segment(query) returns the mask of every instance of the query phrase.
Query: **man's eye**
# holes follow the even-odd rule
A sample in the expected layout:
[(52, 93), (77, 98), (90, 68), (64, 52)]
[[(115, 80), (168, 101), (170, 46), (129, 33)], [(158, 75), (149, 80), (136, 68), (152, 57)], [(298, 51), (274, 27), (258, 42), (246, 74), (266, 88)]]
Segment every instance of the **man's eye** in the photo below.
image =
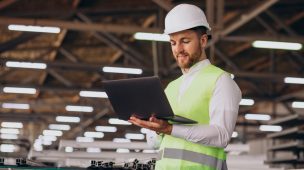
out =
[(191, 42), (189, 40), (185, 40), (184, 39), (183, 43), (187, 44)]

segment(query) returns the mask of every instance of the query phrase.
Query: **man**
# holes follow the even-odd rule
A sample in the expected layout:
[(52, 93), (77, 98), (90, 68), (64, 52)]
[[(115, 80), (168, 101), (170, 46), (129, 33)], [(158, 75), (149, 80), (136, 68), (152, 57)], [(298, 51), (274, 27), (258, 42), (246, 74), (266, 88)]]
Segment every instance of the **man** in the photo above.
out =
[[(152, 117), (147, 121), (141, 120), (132, 116), (129, 121), (135, 125), (153, 130), (159, 135), (157, 137), (162, 139), (160, 147), (162, 155), (161, 160), (157, 161), (156, 169), (182, 169), (227, 170), (226, 159), (224, 149), (228, 144), (234, 129), (237, 117), (239, 104), (241, 98), (241, 94), (240, 90), (229, 74), (211, 64), (207, 58), (205, 50), (208, 40), (208, 36), (205, 32), (211, 30), (205, 16), (204, 12), (199, 8), (193, 5), (185, 4), (181, 4), (172, 9), (167, 15), (165, 21), (165, 34), (169, 35), (173, 54), (179, 67), (181, 68), (183, 75), (169, 84), (165, 91), (171, 106), (175, 114), (195, 120), (199, 124), (186, 125), (174, 124)], [(156, 135), (150, 134), (147, 135), (148, 143), (151, 143), (151, 139), (156, 138)]]

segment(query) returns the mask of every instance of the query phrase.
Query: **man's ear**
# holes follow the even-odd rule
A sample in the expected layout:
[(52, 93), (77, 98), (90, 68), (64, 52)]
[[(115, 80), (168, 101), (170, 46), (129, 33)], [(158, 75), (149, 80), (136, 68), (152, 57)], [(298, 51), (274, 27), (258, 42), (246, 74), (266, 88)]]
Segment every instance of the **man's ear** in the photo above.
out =
[(207, 34), (203, 34), (200, 38), (201, 46), (203, 48), (205, 48), (208, 42), (208, 38)]

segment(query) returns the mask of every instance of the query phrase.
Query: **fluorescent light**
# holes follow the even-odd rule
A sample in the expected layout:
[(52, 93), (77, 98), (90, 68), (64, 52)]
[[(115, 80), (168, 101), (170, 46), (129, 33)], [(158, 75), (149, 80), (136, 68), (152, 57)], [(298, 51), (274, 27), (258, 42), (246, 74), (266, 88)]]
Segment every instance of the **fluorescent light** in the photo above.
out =
[(36, 144), (35, 142), (34, 146), (34, 150), (37, 151), (42, 151), (43, 149), (42, 145), (40, 144)]
[[(43, 138), (42, 140), (39, 136), (39, 138), (35, 140), (34, 144), (42, 144)], [(41, 135), (40, 134), (40, 136), (41, 136)]]
[(0, 138), (3, 139), (18, 139), (18, 136), (15, 134), (0, 134)]
[(128, 149), (119, 148), (115, 151), (118, 153), (129, 153), (131, 151)]
[(145, 134), (149, 132), (149, 129), (145, 128), (141, 128), (140, 131), (141, 133)]
[(238, 137), (238, 132), (234, 131), (232, 134), (232, 138), (234, 138)]
[(73, 147), (65, 147), (65, 152), (73, 152)]
[(2, 127), (9, 128), (23, 128), (23, 124), (20, 122), (2, 122), (1, 125)]
[(125, 138), (130, 139), (141, 140), (145, 139), (145, 135), (141, 134), (131, 133), (126, 133), (125, 136)]
[(275, 49), (292, 50), (300, 50), (302, 48), (302, 44), (298, 43), (283, 42), (271, 41), (255, 41), (252, 43), (253, 47), (258, 48), (264, 48)]
[(235, 77), (235, 75), (234, 74), (230, 74), (231, 78), (234, 79)]
[(45, 141), (56, 141), (57, 139), (57, 137), (55, 136), (46, 136), (40, 135), (39, 138), (40, 140)]
[(93, 110), (93, 107), (89, 106), (78, 106), (72, 105), (68, 105), (64, 108), (68, 111), (77, 112), (93, 112), (94, 108)]
[(57, 122), (65, 122), (72, 123), (76, 123), (80, 122), (80, 118), (79, 117), (67, 116), (57, 116), (56, 119)]
[(270, 115), (262, 114), (245, 114), (245, 119), (250, 120), (260, 120), (267, 121), (271, 119), (271, 116)]
[(304, 102), (296, 101), (294, 102), (292, 102), (292, 107), (295, 108), (304, 108)]
[(16, 148), (15, 145), (9, 144), (1, 144), (0, 147), (0, 151), (3, 152), (14, 152)]
[(250, 106), (254, 104), (254, 100), (252, 99), (241, 99), (240, 103), (238, 104), (243, 105)]
[(91, 148), (87, 148), (86, 151), (89, 153), (100, 153), (101, 151), (101, 149), (100, 148), (96, 148), (90, 147)]
[(304, 84), (304, 78), (290, 77), (285, 77), (284, 80), (285, 83), (296, 84)]
[(48, 66), (44, 63), (40, 63), (26, 62), (11, 61), (7, 61), (6, 63), (6, 67), (21, 68), (37, 69), (46, 69), (47, 67)]
[(96, 126), (95, 129), (96, 131), (105, 132), (116, 132), (117, 130), (117, 128), (113, 126)]
[(10, 109), (29, 109), (30, 108), (29, 104), (25, 104), (15, 103), (3, 103), (2, 106), (3, 108)]
[(34, 88), (27, 88), (11, 87), (4, 87), (3, 90), (4, 93), (12, 93), (27, 94), (36, 94), (36, 89)]
[(40, 26), (24, 25), (9, 25), (8, 28), (9, 30), (18, 31), (34, 32), (51, 33), (58, 33), (60, 32), (60, 28), (58, 27)]
[(105, 66), (104, 68), (103, 66), (103, 72), (116, 73), (132, 74), (142, 74), (143, 70), (142, 72), (142, 69), (135, 68), (131, 68), (115, 67), (109, 67)]
[(70, 130), (71, 126), (70, 128), (70, 125), (58, 124), (50, 124), (49, 127), (49, 129), (54, 130)]
[(85, 138), (86, 137), (97, 138), (103, 138), (104, 137), (104, 133), (100, 132), (88, 132), (90, 131), (84, 133)]
[(52, 141), (43, 140), (42, 143), (42, 145), (48, 146), (52, 144)]
[(43, 135), (48, 136), (62, 136), (63, 132), (58, 130), (43, 130)]
[(108, 98), (107, 94), (105, 92), (95, 91), (80, 91), (79, 94), (81, 97), (87, 97), (102, 98)]
[(16, 135), (20, 133), (19, 130), (19, 129), (5, 128), (1, 128), (0, 131), (0, 133), (7, 134), (16, 134)]
[(127, 121), (115, 118), (110, 118), (108, 122), (110, 123), (108, 124), (121, 125), (131, 125), (131, 123)]
[(132, 141), (130, 139), (120, 138), (115, 138), (114, 137), (113, 142), (118, 143), (128, 143)]
[(94, 139), (93, 138), (85, 137), (77, 137), (76, 140), (78, 142), (94, 142)]
[(276, 132), (282, 131), (282, 127), (281, 126), (269, 125), (260, 125), (259, 129), (261, 130), (259, 131), (263, 131)]
[(155, 150), (144, 150), (141, 152), (146, 153), (157, 153), (159, 151)]
[(160, 41), (169, 42), (170, 40), (170, 39), (169, 35), (164, 34), (150, 33), (138, 32), (134, 34), (134, 38), (138, 40), (145, 40), (156, 41)]

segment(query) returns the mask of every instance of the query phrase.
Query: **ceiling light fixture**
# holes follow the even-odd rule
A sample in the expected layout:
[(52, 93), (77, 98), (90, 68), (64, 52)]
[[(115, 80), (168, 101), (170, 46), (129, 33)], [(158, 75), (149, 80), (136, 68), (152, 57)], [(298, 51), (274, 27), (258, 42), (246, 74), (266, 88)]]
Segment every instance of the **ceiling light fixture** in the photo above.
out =
[(107, 94), (105, 92), (95, 91), (80, 91), (79, 94), (81, 97), (87, 97), (102, 98), (108, 98)]
[(9, 128), (23, 128), (23, 124), (20, 122), (2, 122), (1, 125), (2, 127)]
[(1, 128), (0, 131), (0, 133), (5, 134), (15, 134), (16, 135), (20, 133), (19, 130), (19, 129), (5, 128)]
[(252, 99), (241, 99), (240, 103), (238, 104), (246, 106), (250, 106), (254, 104), (254, 100)]
[(43, 130), (43, 135), (48, 136), (62, 136), (63, 134), (63, 132), (58, 130)]
[(106, 66), (102, 68), (103, 72), (114, 73), (132, 74), (142, 74), (143, 70), (142, 72), (142, 69), (135, 68), (131, 68), (115, 67), (110, 67)]
[(169, 35), (164, 34), (152, 33), (150, 33), (138, 32), (134, 34), (134, 38), (138, 40), (141, 40), (156, 41), (169, 42), (170, 40), (170, 39)]
[(132, 141), (130, 139), (120, 138), (115, 138), (114, 137), (113, 142), (118, 143), (128, 143)]
[(304, 107), (304, 102), (297, 101), (293, 101), (295, 102), (292, 102), (292, 107), (295, 108), (299, 108), (303, 109)]
[(271, 116), (270, 115), (262, 114), (245, 114), (245, 119), (250, 120), (258, 120), (267, 121), (271, 119)]
[(89, 106), (78, 106), (72, 105), (68, 105), (65, 107), (66, 111), (77, 112), (92, 112), (94, 111), (93, 107)]
[(131, 125), (131, 123), (127, 121), (116, 118), (111, 118), (108, 120), (109, 124), (118, 125)]
[(100, 132), (95, 132), (87, 131), (89, 132), (85, 132), (84, 135), (85, 137), (94, 138), (103, 138), (104, 137), (104, 133)]
[(238, 132), (234, 131), (232, 134), (232, 138), (237, 138), (238, 136)]
[(6, 63), (6, 67), (21, 68), (36, 69), (46, 69), (47, 67), (48, 66), (44, 63), (39, 63), (25, 62), (11, 61), (7, 61)]
[(285, 83), (294, 84), (304, 84), (304, 78), (292, 77), (285, 77), (284, 80)]
[(138, 140), (142, 140), (145, 139), (145, 135), (141, 134), (131, 133), (126, 133), (125, 136), (125, 138), (130, 139)]
[(257, 40), (252, 43), (252, 46), (256, 48), (262, 48), (275, 49), (292, 50), (298, 50), (302, 49), (302, 44), (298, 43), (283, 42), (271, 41), (261, 41)]
[(80, 122), (80, 117), (68, 116), (57, 116), (56, 119), (57, 122), (65, 122), (72, 123), (76, 123)]
[(18, 136), (15, 134), (0, 134), (0, 138), (3, 139), (18, 139)]
[(259, 130), (261, 131), (276, 132), (282, 131), (282, 127), (281, 126), (271, 125), (260, 125)]
[(30, 107), (30, 105), (28, 104), (14, 103), (2, 103), (2, 108), (11, 109), (29, 109)]
[(29, 88), (13, 87), (4, 87), (3, 90), (4, 93), (11, 93), (26, 94), (36, 94), (36, 91), (38, 91), (34, 88)]
[(113, 126), (96, 126), (95, 129), (96, 131), (105, 132), (116, 132), (117, 131), (117, 127)]
[(101, 149), (100, 148), (96, 148), (90, 147), (91, 148), (87, 148), (86, 151), (89, 153), (100, 153), (101, 151)]
[(71, 126), (70, 128), (70, 125), (60, 124), (50, 124), (49, 127), (49, 129), (54, 130), (66, 130), (64, 131), (69, 130), (70, 130)]
[(58, 33), (60, 32), (60, 28), (58, 27), (40, 26), (24, 25), (9, 25), (8, 28), (9, 30), (18, 31), (34, 32), (51, 33)]
[(94, 142), (94, 138), (86, 137), (77, 137), (76, 140), (78, 142)]

